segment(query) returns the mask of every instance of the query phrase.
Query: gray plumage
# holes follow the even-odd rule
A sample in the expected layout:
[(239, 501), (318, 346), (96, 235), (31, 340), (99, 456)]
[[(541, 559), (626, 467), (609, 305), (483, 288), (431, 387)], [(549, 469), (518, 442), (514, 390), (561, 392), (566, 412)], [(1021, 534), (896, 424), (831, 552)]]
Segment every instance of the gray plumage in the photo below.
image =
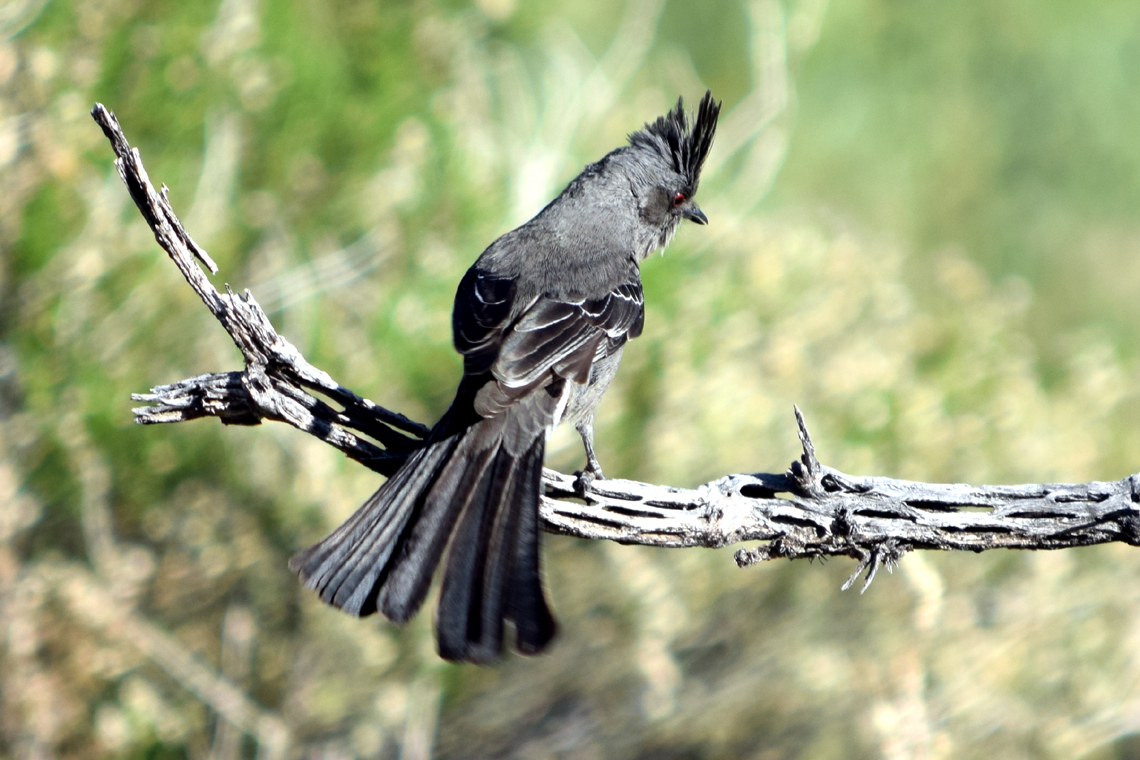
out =
[(673, 110), (630, 136), (629, 143), (590, 165), (533, 219), (490, 244), (458, 286), (453, 313), (453, 341), (464, 360), (464, 373), (454, 402), (423, 445), (354, 515), (322, 541), (295, 556), (289, 564), (323, 600), (359, 617), (379, 611), (397, 623), (407, 622), (422, 607), (436, 567), (447, 552), (435, 629), (441, 657), (483, 663), (501, 654), (505, 620), (514, 623), (517, 650), (528, 655), (541, 651), (555, 634), (555, 623), (545, 600), (540, 575), (538, 512), (545, 439), (561, 420), (570, 419), (582, 436), (588, 459), (580, 480), (583, 489), (603, 474), (593, 449), (593, 419), (597, 405), (616, 372), (625, 342), (641, 334), (644, 312), (639, 263), (668, 243), (682, 219), (708, 223), (693, 199), (721, 106), (706, 92), (691, 123), (680, 99)]

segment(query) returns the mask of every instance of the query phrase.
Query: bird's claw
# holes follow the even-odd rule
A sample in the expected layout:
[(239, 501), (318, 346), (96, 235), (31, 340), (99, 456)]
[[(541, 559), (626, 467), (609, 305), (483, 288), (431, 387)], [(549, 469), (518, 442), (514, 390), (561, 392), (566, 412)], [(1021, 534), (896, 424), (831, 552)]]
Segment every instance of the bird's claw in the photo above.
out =
[(587, 467), (586, 469), (576, 472), (576, 477), (574, 481), (574, 490), (580, 497), (585, 498), (587, 494), (591, 489), (593, 483), (597, 480), (603, 480), (605, 479), (600, 468), (593, 468)]

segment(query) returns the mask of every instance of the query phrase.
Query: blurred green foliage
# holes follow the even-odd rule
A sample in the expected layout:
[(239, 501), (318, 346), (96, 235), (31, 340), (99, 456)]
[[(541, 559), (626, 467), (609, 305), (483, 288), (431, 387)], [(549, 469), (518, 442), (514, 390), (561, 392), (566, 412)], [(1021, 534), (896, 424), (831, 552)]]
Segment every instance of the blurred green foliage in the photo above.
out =
[[(664, 758), (1135, 757), (1140, 604), (1134, 552), (1118, 546), (1062, 553), (910, 557), (863, 596), (838, 591), (852, 564), (782, 564), (737, 571), (727, 551), (667, 551), (548, 539), (548, 584), (564, 631), (549, 656), (480, 669), (441, 664), (434, 654), (429, 609), (406, 628), (348, 618), (316, 602), (284, 567), (288, 556), (349, 515), (378, 479), (290, 428), (225, 429), (209, 421), (145, 430), (130, 423), (130, 393), (204, 372), (233, 369), (241, 359), (153, 242), (111, 167), (111, 152), (87, 112), (95, 100), (111, 108), (192, 233), (222, 267), (214, 282), (250, 288), (289, 340), (345, 386), (427, 423), (445, 410), (460, 369), (448, 335), (451, 300), (460, 275), (487, 243), (538, 210), (575, 173), (674, 102), (712, 88), (727, 108), (699, 197), (713, 224), (684, 229), (666, 255), (644, 263), (648, 319), (599, 415), (599, 452), (608, 474), (689, 486), (734, 471), (779, 470), (798, 453), (790, 405), (804, 408), (823, 461), (846, 471), (930, 480), (1029, 482), (1119, 479), (1140, 463), (1140, 397), (1136, 392), (1140, 201), (1140, 6), (1126, 2), (887, 3), (881, 0), (574, 3), (225, 0), (205, 4), (127, 0), (13, 0), (0, 4), (0, 686), (0, 757), (427, 757)], [(548, 464), (575, 470), (583, 457), (573, 433), (559, 432)]]

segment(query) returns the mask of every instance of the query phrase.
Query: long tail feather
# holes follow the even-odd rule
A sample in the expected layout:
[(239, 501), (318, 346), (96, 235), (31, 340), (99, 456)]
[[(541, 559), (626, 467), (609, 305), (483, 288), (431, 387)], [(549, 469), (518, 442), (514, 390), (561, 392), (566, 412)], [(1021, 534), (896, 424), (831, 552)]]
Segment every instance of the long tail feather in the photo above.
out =
[(555, 635), (557, 626), (546, 602), (541, 583), (538, 524), (538, 496), (541, 491), (544, 440), (537, 441), (538, 452), (526, 457), (524, 468), (519, 474), (519, 492), (533, 495), (533, 502), (520, 506), (514, 542), (514, 557), (509, 581), (507, 615), (515, 624), (517, 649), (524, 654), (535, 654), (543, 650)]

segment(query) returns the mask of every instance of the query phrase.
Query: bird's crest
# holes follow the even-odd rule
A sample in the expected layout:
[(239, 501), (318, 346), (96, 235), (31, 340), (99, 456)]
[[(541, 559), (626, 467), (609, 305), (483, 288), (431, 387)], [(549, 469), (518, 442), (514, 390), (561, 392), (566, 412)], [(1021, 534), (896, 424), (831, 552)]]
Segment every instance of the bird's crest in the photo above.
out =
[(710, 149), (722, 103), (713, 100), (711, 91), (706, 91), (698, 106), (695, 120), (691, 125), (684, 109), (683, 98), (679, 98), (675, 107), (668, 113), (649, 123), (641, 130), (629, 135), (630, 146), (645, 148), (655, 151), (672, 164), (673, 168), (683, 177), (695, 192), (701, 169)]

